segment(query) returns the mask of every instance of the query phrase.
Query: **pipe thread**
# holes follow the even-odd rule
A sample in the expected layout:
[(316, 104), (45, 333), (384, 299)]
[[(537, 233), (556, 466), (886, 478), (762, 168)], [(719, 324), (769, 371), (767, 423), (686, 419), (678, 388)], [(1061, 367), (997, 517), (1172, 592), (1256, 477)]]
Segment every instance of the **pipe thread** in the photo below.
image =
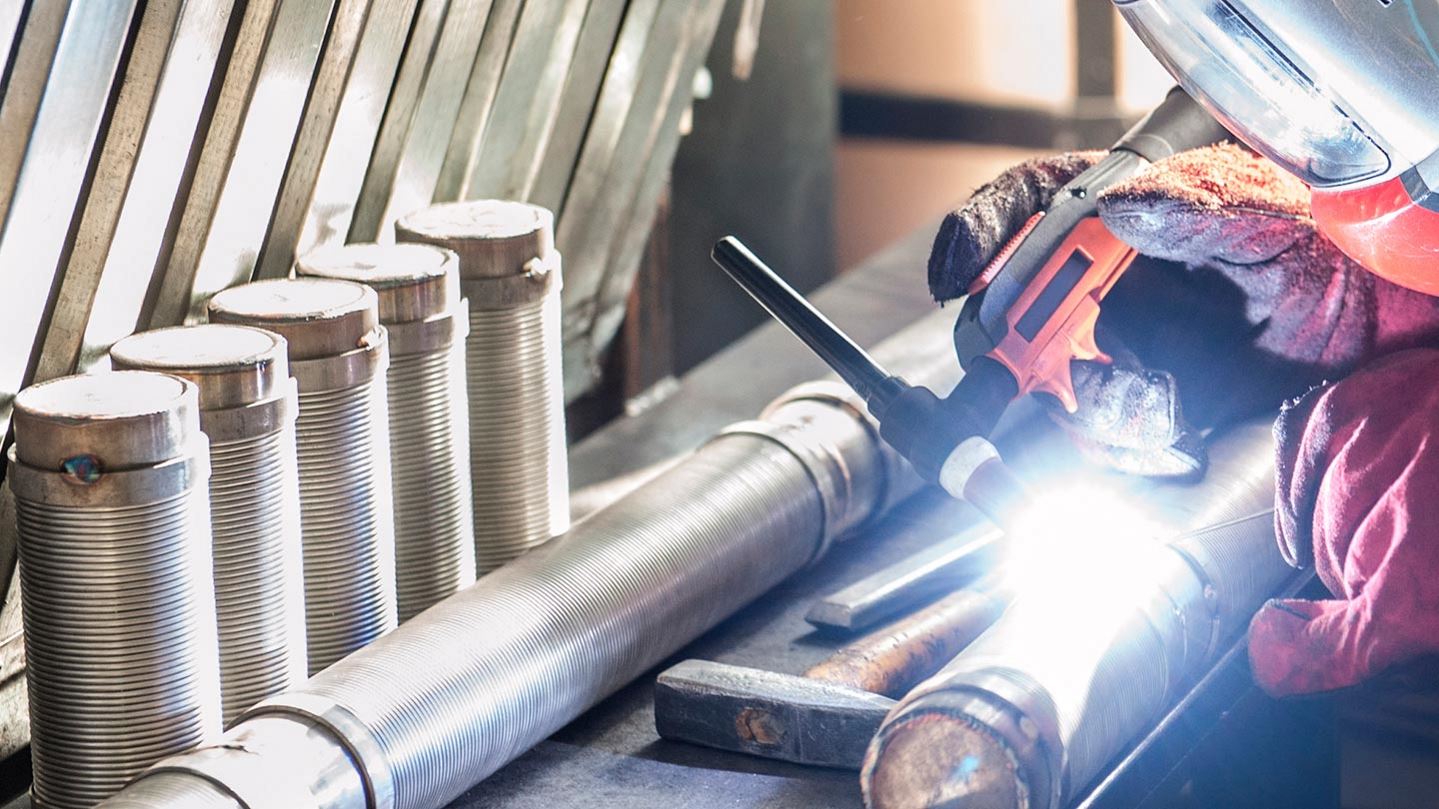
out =
[(48, 809), (87, 808), (114, 793), (156, 760), (184, 751), (215, 736), (221, 727), (204, 488), (193, 488), (153, 503), (96, 507), (58, 507), (17, 498), (23, 615), (25, 630), (36, 806)]
[(300, 392), (296, 431), (301, 500), (302, 543), (309, 672), (313, 674), (393, 629), (396, 624), (393, 518), (390, 481), (384, 451), (388, 449), (387, 410), (382, 375), (367, 384), (333, 390)]
[(403, 622), (473, 582), (476, 575), (464, 377), (464, 345), (459, 342), (441, 351), (393, 356), (388, 370), (390, 451), (395, 517), (396, 577), (399, 619)]
[(249, 707), (304, 680), (307, 674), (303, 581), (301, 572), (298, 485), (293, 427), (244, 440), (211, 444), (210, 496), (223, 718), (227, 725)]
[(483, 575), (568, 529), (569, 514), (560, 345), (560, 299), (556, 288), (539, 301), (504, 309), (472, 309), (466, 346), (470, 436), (470, 464), (473, 481), (473, 517), (477, 570)]

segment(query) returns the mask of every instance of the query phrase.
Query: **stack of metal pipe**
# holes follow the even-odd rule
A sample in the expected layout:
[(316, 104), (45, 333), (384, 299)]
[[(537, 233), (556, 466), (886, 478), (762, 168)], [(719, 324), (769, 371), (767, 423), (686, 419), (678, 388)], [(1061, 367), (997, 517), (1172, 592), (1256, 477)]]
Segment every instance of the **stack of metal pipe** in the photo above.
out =
[[(217, 745), (163, 762), (106, 806), (262, 805), (246, 798), (260, 785), (289, 789), (288, 800), (331, 809), (362, 809), (371, 805), (436, 809), (824, 552), (832, 542), (915, 491), (919, 481), (879, 438), (862, 405), (845, 388), (828, 383), (802, 386), (769, 406), (759, 419), (727, 429), (666, 472), (573, 527), (572, 531), (485, 577), (371, 645), (317, 675), (301, 688), (258, 705)], [(878, 353), (908, 377), (944, 390), (956, 377), (948, 314), (940, 313), (899, 335)]]
[(295, 257), (320, 246), (391, 239), (394, 220), (433, 201), (503, 198), (536, 203), (556, 213), (559, 245), (581, 262), (565, 295), (567, 355), (575, 358), (565, 391), (572, 400), (596, 382), (597, 361), (613, 337), (680, 138), (679, 120), (693, 102), (692, 83), (714, 36), (725, 0), (307, 0), (84, 3), (79, 0), (15, 0), (0, 11), (0, 281), (7, 294), (0, 332), (0, 432), (8, 429), (11, 399), (25, 385), (102, 365), (109, 346), (132, 332), (201, 321), (208, 297), (234, 284), (289, 276)]
[(460, 297), (456, 255), (448, 250), (424, 245), (355, 244), (312, 251), (296, 263), (298, 275), (352, 281), (372, 287), (378, 296), (380, 322), (388, 331), (391, 359), (387, 375), (390, 447), (388, 456), (393, 482), (398, 617), (403, 622), (475, 580), (475, 545), (471, 511), (470, 454), (465, 386), (466, 320), (464, 316), (465, 301)]
[(259, 282), (232, 288), (215, 296), (209, 304), (211, 322), (247, 325), (276, 332), (287, 340), (290, 368), (298, 386), (297, 443), (309, 672), (315, 673), (394, 628), (396, 624), (393, 522), (388, 457), (389, 444), (385, 372), (389, 362), (386, 330), (379, 324), (378, 297), (369, 287), (343, 281), (298, 279)]

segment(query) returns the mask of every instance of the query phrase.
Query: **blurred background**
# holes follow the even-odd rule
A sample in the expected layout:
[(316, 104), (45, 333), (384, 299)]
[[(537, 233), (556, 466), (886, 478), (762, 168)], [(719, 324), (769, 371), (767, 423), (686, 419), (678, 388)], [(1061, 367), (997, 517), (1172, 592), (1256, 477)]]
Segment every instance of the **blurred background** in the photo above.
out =
[[(740, 234), (800, 288), (810, 289), (938, 218), (1009, 164), (1058, 149), (1106, 147), (1129, 122), (1160, 100), (1172, 82), (1104, 0), (1015, 0), (1001, 4), (979, 0), (787, 0), (765, 4), (757, 54), (748, 82), (735, 78), (732, 69), (739, 4), (727, 10), (708, 61), (714, 94), (695, 109), (693, 133), (682, 142), (675, 165), (668, 232), (675, 313), (683, 313), (685, 326), (673, 333), (675, 369), (683, 372), (761, 321), (759, 311), (730, 295), (715, 294), (729, 284), (709, 266), (706, 246), (725, 232)], [(915, 284), (923, 284), (923, 267), (915, 267)]]

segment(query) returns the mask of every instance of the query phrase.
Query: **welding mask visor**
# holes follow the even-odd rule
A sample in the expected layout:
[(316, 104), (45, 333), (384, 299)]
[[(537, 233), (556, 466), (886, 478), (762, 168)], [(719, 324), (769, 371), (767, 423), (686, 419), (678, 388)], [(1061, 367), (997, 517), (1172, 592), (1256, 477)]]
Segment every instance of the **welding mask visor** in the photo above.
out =
[[(1297, 58), (1264, 33), (1230, 0), (1113, 0), (1123, 17), (1176, 80), (1240, 139), (1307, 183), (1312, 189), (1312, 211), (1319, 229), (1347, 254), (1373, 272), (1403, 286), (1439, 296), (1439, 195), (1431, 192), (1418, 165), (1387, 178), (1393, 165), (1386, 148), (1317, 83)], [(1439, 151), (1422, 165), (1439, 167)]]

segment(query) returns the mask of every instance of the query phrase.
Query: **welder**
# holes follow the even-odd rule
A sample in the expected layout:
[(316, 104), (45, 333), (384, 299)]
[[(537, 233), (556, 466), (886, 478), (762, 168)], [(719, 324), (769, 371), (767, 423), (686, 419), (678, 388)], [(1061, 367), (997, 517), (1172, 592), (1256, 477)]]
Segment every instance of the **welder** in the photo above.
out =
[[(1400, 662), (1439, 650), (1439, 106), (1439, 3), (1434, 0), (1113, 0), (1123, 17), (1179, 82), (1244, 142), (1182, 152), (1105, 191), (1098, 204), (1105, 226), (1145, 256), (1106, 298), (1098, 341), (1113, 363), (1074, 362), (1075, 414), (1056, 407), (1055, 416), (1087, 456), (1126, 473), (1178, 477), (1204, 474), (1204, 430), (1267, 409), (1281, 409), (1276, 426), (1278, 461), (1276, 527), (1282, 551), (1292, 564), (1315, 567), (1332, 600), (1270, 602), (1252, 621), (1249, 652), (1258, 684), (1277, 696), (1352, 686)], [(929, 289), (940, 302), (960, 297), (1005, 244), (1067, 182), (1098, 159), (1098, 153), (1073, 153), (1022, 163), (981, 188), (939, 229), (928, 268)]]

